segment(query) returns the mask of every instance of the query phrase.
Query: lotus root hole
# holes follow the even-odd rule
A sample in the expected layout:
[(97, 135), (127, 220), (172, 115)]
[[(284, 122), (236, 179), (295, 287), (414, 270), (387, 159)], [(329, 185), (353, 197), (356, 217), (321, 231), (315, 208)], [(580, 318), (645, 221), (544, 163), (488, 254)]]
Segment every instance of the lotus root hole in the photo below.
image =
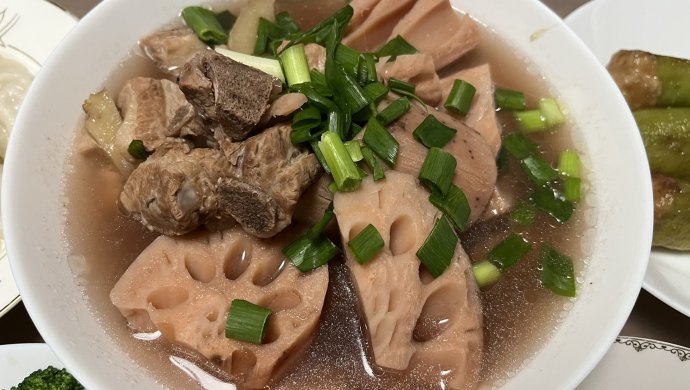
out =
[(417, 237), (415, 225), (411, 217), (407, 215), (403, 215), (395, 219), (395, 220), (390, 227), (390, 247), (391, 253), (395, 256), (403, 255), (413, 249), (413, 247), (417, 241)]
[(351, 240), (355, 237), (363, 230), (367, 227), (369, 223), (365, 222), (359, 222), (354, 224), (353, 224), (349, 232), (348, 236), (348, 240)]
[(187, 290), (185, 288), (177, 286), (168, 286), (164, 287), (160, 287), (148, 295), (148, 301), (154, 308), (160, 310), (174, 308), (187, 300), (189, 295)]
[(202, 257), (197, 257), (185, 256), (185, 266), (190, 276), (195, 280), (204, 283), (208, 283), (212, 281), (215, 277), (216, 272), (215, 265), (206, 258)]
[(244, 349), (240, 349), (233, 352), (230, 359), (226, 359), (225, 364), (225, 370), (230, 372), (234, 377), (243, 378), (248, 374), (249, 374), (256, 364), (257, 360), (256, 355), (251, 351)]
[(274, 317), (269, 317), (263, 341), (263, 344), (268, 344), (278, 340), (281, 334), (280, 328), (277, 323)]
[(434, 279), (433, 275), (430, 273), (424, 264), (420, 262), (419, 269), (419, 278), (422, 284), (426, 285), (427, 284), (433, 281)]
[(170, 341), (174, 341), (175, 339), (175, 329), (174, 325), (166, 322), (161, 322), (157, 324), (158, 330), (160, 331), (163, 338)]
[(231, 280), (235, 280), (241, 276), (246, 270), (251, 260), (251, 248), (250, 244), (243, 241), (238, 242), (234, 242), (227, 254), (224, 263), (224, 273), (227, 279)]
[(433, 339), (437, 337), (453, 322), (454, 318), (449, 308), (459, 307), (457, 301), (462, 297), (461, 292), (457, 286), (452, 285), (442, 287), (432, 293), (427, 299), (423, 307), (414, 329), (413, 334), (414, 341), (425, 342)]
[(255, 270), (252, 279), (252, 283), (257, 286), (263, 287), (269, 284), (279, 277), (279, 276), (286, 267), (287, 261), (283, 256), (277, 256), (270, 259), (267, 259), (259, 264), (258, 265)]
[(284, 290), (273, 294), (261, 301), (260, 305), (269, 308), (274, 314), (278, 312), (291, 309), (296, 307), (303, 301), (300, 295), (297, 291), (291, 290)]

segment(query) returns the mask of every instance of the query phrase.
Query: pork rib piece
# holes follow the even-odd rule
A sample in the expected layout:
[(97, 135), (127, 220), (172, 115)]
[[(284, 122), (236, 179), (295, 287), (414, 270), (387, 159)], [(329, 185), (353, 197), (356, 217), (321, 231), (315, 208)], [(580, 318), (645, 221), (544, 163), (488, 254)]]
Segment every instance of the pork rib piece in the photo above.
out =
[(450, 371), (444, 378), (449, 388), (459, 389), (476, 387), (481, 362), (483, 339), (481, 306), (469, 259), (460, 245), (456, 248), (455, 257), (444, 273), (435, 279), (422, 268), (416, 254), (439, 216), (439, 211), (427, 201), (428, 192), (420, 186), (411, 175), (388, 170), (385, 180), (376, 182), (367, 177), (357, 192), (337, 192), (334, 197), (334, 208), (343, 242), (348, 242), (370, 223), (376, 227), (385, 242), (384, 249), (364, 265), (357, 263), (346, 245), (347, 264), (358, 292), (372, 345), (375, 363), (382, 367), (401, 371), (419, 365), (430, 370)]
[(175, 77), (179, 76), (180, 71), (184, 64), (190, 61), (193, 56), (199, 52), (209, 49), (196, 35), (189, 26), (178, 29), (159, 31), (147, 36), (140, 40), (139, 45), (144, 52), (155, 64), (160, 70)]
[[(150, 332), (158, 330), (167, 341), (195, 350), (205, 357), (216, 362), (236, 380), (249, 388), (261, 388), (281, 376), (282, 372), (309, 342), (319, 321), (328, 284), (328, 272), (326, 267), (304, 274), (287, 262), (281, 251), (291, 238), (289, 232), (269, 241), (254, 238), (238, 228), (210, 234), (204, 231), (181, 237), (158, 236), (134, 261), (116, 284), (109, 297), (135, 332)], [(264, 344), (258, 345), (226, 338), (224, 333), (227, 314), (233, 299), (242, 299), (272, 309)]]

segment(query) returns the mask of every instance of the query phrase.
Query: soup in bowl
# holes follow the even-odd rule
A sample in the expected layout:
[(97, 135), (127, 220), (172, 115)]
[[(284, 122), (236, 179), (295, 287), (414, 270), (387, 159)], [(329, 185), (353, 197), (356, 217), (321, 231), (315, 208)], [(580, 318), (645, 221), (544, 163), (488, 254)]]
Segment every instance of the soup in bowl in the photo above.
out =
[(480, 386), (567, 388), (576, 386), (601, 358), (622, 326), (639, 291), (651, 240), (651, 193), (644, 151), (625, 103), (605, 71), (557, 17), (538, 2), (386, 2), (327, 4), (306, 9), (284, 1), (218, 2), (207, 8), (181, 1), (104, 2), (91, 12), (61, 45), (36, 80), (24, 103), (8, 153), (2, 204), (9, 256), (23, 299), (41, 334), (80, 381), (92, 388), (264, 388), (431, 388), (472, 388)]

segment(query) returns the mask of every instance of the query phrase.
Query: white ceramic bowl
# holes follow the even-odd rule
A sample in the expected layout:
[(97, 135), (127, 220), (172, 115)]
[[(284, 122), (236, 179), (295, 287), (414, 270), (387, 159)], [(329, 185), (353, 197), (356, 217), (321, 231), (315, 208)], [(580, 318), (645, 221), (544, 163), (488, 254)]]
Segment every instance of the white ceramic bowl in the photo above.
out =
[[(73, 132), (81, 116), (81, 103), (88, 94), (99, 89), (107, 76), (127, 54), (138, 39), (174, 18), (182, 7), (194, 2), (188, 0), (106, 0), (85, 17), (53, 54), (35, 81), (25, 101), (10, 142), (2, 194), (2, 211), (9, 256), (17, 282), (28, 310), (41, 334), (68, 368), (88, 387), (94, 389), (154, 389), (159, 387), (146, 372), (122, 353), (93, 315), (75, 282), (66, 261), (68, 249), (60, 234), (64, 221), (62, 200), (64, 167)], [(646, 157), (633, 120), (625, 103), (603, 67), (557, 16), (536, 0), (457, 0), (457, 7), (468, 12), (494, 30), (541, 70), (566, 106), (577, 127), (575, 141), (590, 169), (591, 190), (586, 194), (589, 203), (596, 205), (589, 213), (594, 225), (591, 261), (576, 301), (551, 338), (535, 357), (506, 383), (505, 388), (514, 389), (538, 388), (553, 389), (573, 388), (582, 380), (604, 354), (625, 322), (640, 288), (650, 250), (652, 219), (652, 198)]]

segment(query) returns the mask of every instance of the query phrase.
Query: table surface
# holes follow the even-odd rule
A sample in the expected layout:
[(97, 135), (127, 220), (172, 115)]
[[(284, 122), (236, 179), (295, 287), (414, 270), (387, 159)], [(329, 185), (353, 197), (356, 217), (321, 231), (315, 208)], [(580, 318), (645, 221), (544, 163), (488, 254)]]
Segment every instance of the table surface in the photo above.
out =
[[(624, 335), (648, 338), (665, 341), (690, 347), (690, 319), (665, 304), (642, 289), (633, 310), (621, 333)], [(21, 303), (0, 319), (0, 344), (42, 342), (42, 338), (34, 326), (23, 305)], [(78, 17), (84, 16), (99, 0), (53, 0), (53, 2)], [(564, 17), (586, 1), (582, 0), (542, 0), (559, 15)]]

